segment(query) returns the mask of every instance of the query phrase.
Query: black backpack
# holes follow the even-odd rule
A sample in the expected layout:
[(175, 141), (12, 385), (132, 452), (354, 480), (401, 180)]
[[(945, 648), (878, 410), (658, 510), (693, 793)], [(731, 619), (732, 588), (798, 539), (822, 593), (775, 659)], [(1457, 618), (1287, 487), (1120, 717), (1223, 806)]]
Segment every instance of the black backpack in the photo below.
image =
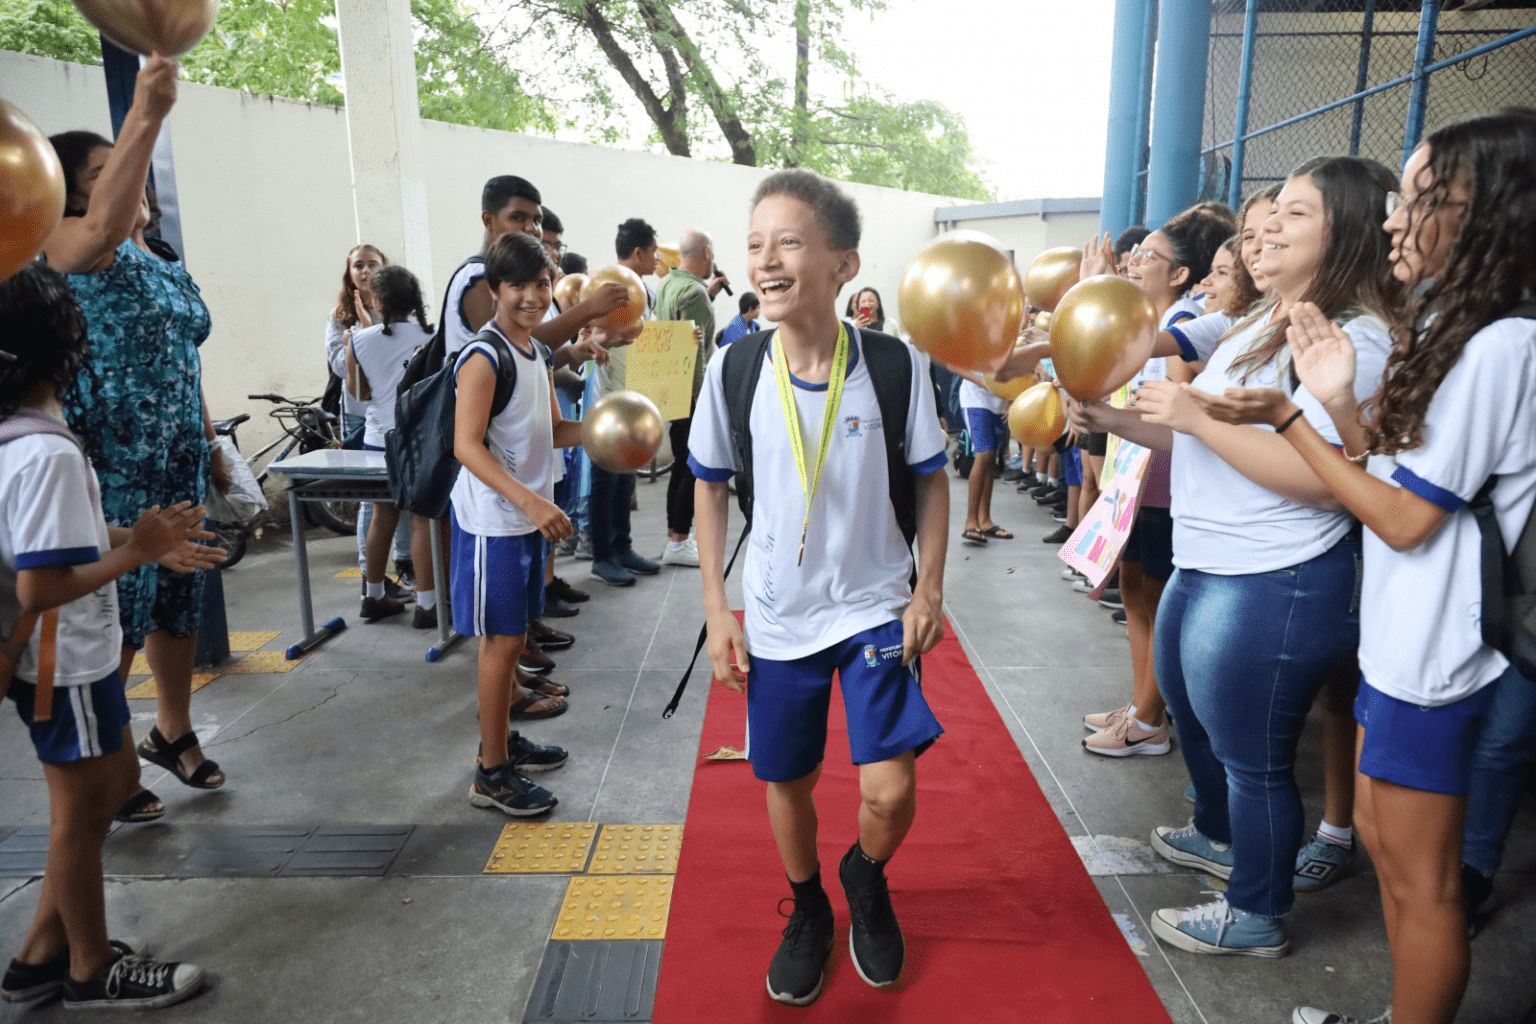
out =
[[(448, 514), (451, 492), (461, 467), (453, 452), (456, 405), (455, 366), (449, 363), (397, 396), (395, 427), (386, 435), (386, 459), (393, 502), (403, 510), (432, 519), (441, 519)], [(474, 341), (488, 343), (497, 353), (498, 373), (491, 413), (492, 417), (501, 413), (511, 400), (516, 379), (516, 356), (500, 332), (493, 328), (483, 331)], [(433, 344), (441, 340), (441, 330)]]
[[(1491, 498), (1499, 477), (1491, 475), (1469, 505), (1481, 535), (1482, 599), (1481, 630), (1484, 643), (1503, 654), (1527, 680), (1536, 681), (1536, 509), (1529, 517), (1511, 552), (1507, 552)], [(1526, 301), (1500, 317), (1536, 319), (1536, 301)]]
[[(909, 549), (916, 535), (916, 480), (907, 458), (906, 427), (910, 411), (913, 359), (906, 344), (893, 336), (867, 330), (859, 332), (860, 350), (871, 378), (881, 416), (886, 451), (890, 496), (897, 523)], [(755, 394), (773, 332), (762, 331), (746, 336), (722, 350), (722, 381), (732, 442), (741, 470), (734, 478), (738, 502), (746, 521), (724, 573), (728, 576), (751, 529), (753, 505), (752, 445), (750, 420)], [(707, 637), (707, 626), (701, 627), (694, 653), (663, 716), (668, 719), (675, 713)]]
[(443, 367), (446, 356), (446, 331), (449, 318), (461, 315), (458, 309), (448, 309), (454, 278), (467, 266), (484, 263), (483, 256), (475, 255), (462, 262), (450, 276), (444, 295), (437, 329), (431, 340), (412, 355), (397, 391), (397, 396), (403, 396), (414, 387), (440, 371)]

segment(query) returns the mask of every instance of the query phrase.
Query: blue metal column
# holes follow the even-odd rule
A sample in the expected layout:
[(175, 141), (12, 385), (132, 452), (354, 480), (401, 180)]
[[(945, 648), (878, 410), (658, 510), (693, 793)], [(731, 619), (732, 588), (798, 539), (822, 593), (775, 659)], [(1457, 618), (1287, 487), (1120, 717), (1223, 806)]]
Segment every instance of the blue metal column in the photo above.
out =
[(1162, 0), (1159, 13), (1146, 224), (1154, 229), (1193, 203), (1198, 193), (1210, 25), (1210, 0)]
[(1432, 61), (1440, 4), (1439, 0), (1422, 0), (1421, 17), (1411, 80), (1408, 110), (1404, 133), (1403, 162), (1406, 163), (1422, 137), (1426, 114), (1428, 78), (1426, 67)]
[(1235, 209), (1241, 205), (1243, 194), (1243, 173), (1245, 161), (1253, 69), (1256, 32), (1259, 9), (1259, 0), (1247, 0), (1240, 59), (1240, 73), (1237, 93), (1228, 199), (1228, 203)]
[[(1361, 47), (1358, 65), (1355, 93), (1359, 93), (1367, 88), (1374, 29), (1375, 0), (1365, 0), (1362, 27)], [(1363, 123), (1364, 101), (1360, 100), (1355, 103), (1352, 118), (1349, 154), (1353, 156), (1359, 156)]]
[(1138, 87), (1134, 200), (1131, 222), (1134, 226), (1143, 223), (1146, 207), (1146, 179), (1150, 130), (1152, 90), (1158, 19), (1158, 7), (1156, 1), (1145, 3), (1145, 21), (1142, 33), (1138, 78)]
[(1116, 236), (1133, 223), (1140, 157), (1138, 135), (1139, 119), (1144, 117), (1145, 99), (1141, 91), (1141, 64), (1144, 31), (1147, 19), (1146, 10), (1154, 0), (1116, 0), (1111, 75), (1100, 230)]

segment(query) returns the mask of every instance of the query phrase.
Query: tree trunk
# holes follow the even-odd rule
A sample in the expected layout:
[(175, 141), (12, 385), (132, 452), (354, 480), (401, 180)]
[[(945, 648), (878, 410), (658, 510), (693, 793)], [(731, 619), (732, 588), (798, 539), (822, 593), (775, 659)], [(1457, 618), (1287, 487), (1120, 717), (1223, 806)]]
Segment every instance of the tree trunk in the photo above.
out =
[(589, 0), (583, 6), (580, 23), (590, 31), (607, 58), (639, 100), (657, 129), (669, 153), (680, 156), (692, 156), (686, 121), (686, 94), (675, 94), (670, 105), (664, 104), (619, 41), (613, 27), (603, 15), (601, 0)]
[(810, 31), (810, 0), (795, 0), (795, 26), (796, 48), (794, 104), (792, 112), (791, 149), (787, 166), (798, 166), (807, 143), (809, 131), (809, 113)]
[(682, 24), (678, 21), (669, 0), (639, 0), (639, 6), (649, 25), (653, 19), (667, 34), (686, 64), (687, 73), (692, 77), (694, 86), (714, 117), (731, 150), (733, 163), (751, 166), (758, 165), (754, 138), (740, 120), (728, 97)]

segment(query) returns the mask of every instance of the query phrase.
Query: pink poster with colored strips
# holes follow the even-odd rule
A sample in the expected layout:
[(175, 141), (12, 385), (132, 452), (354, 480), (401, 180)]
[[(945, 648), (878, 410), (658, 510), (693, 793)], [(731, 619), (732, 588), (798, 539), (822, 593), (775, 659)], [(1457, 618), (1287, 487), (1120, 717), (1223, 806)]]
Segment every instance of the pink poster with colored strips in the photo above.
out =
[(1058, 554), (1065, 563), (1085, 575), (1096, 593), (1118, 562), (1134, 522), (1142, 480), (1152, 453), (1150, 449), (1115, 437), (1119, 443), (1110, 449), (1110, 462), (1106, 467), (1107, 480), (1096, 503)]

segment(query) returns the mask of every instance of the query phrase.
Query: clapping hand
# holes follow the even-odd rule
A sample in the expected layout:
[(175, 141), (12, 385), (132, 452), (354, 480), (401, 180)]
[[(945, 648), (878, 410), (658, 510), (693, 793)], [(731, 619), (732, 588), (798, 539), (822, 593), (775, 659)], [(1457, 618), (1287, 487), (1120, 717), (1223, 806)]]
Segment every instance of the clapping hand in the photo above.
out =
[(1197, 430), (1201, 422), (1207, 419), (1203, 405), (1192, 395), (1193, 389), (1189, 385), (1165, 381), (1152, 381), (1144, 384), (1137, 390), (1135, 398), (1136, 408), (1146, 422), (1168, 427), (1180, 433), (1191, 434)]
[(159, 565), (178, 573), (188, 573), (216, 568), (227, 560), (228, 552), (222, 548), (199, 542), (217, 540), (217, 535), (200, 527), (191, 531), (185, 541), (159, 559)]
[(189, 500), (166, 508), (156, 505), (142, 512), (132, 528), (128, 543), (137, 553), (142, 563), (156, 562), (177, 549), (195, 535), (203, 535), (201, 523), (206, 511), (202, 506), (193, 507)]
[(1117, 261), (1111, 237), (1107, 232), (1101, 238), (1092, 238), (1084, 245), (1080, 276), (1081, 280), (1098, 275), (1113, 275), (1117, 273)]
[(1279, 426), (1296, 411), (1296, 405), (1285, 392), (1274, 388), (1229, 388), (1221, 395), (1212, 395), (1195, 390), (1193, 395), (1211, 419), (1231, 424)]
[(1312, 303), (1300, 302), (1290, 309), (1287, 337), (1298, 377), (1312, 395), (1327, 407), (1353, 401), (1356, 370), (1356, 352), (1347, 334), (1327, 317)]

